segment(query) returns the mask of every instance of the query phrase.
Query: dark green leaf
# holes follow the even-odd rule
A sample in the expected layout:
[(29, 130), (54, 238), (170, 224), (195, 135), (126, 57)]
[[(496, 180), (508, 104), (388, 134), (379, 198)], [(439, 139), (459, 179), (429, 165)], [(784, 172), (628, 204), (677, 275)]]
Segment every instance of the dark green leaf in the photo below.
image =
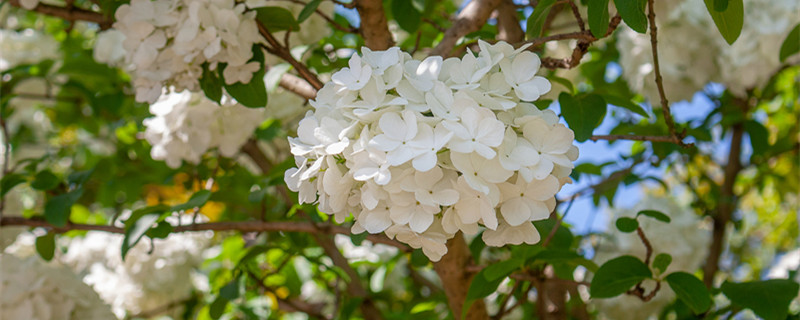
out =
[(743, 0), (729, 0), (728, 5), (724, 12), (719, 12), (714, 9), (714, 0), (704, 0), (708, 11), (721, 34), (728, 44), (733, 44), (741, 33), (743, 22), (743, 16), (744, 12), (743, 7)]
[(626, 255), (608, 261), (602, 265), (600, 267), (595, 274), (590, 286), (590, 293), (593, 298), (610, 298), (622, 294), (638, 283), (653, 276), (650, 270), (642, 261), (635, 257)]
[(43, 170), (38, 172), (31, 183), (31, 187), (37, 190), (51, 190), (55, 188), (60, 182), (57, 176), (54, 175), (51, 171), (47, 170)]
[(580, 142), (588, 140), (592, 135), (593, 130), (600, 124), (606, 113), (607, 106), (605, 100), (600, 96), (595, 94), (583, 95), (574, 97), (566, 93), (562, 92), (559, 96), (559, 101), (562, 115), (571, 129), (574, 131), (576, 140)]
[(768, 141), (769, 134), (768, 130), (760, 123), (756, 121), (752, 120), (745, 121), (745, 129), (748, 134), (750, 140), (754, 155), (760, 155), (765, 153), (769, 146), (769, 139)]
[(89, 169), (91, 170), (80, 171), (74, 172), (68, 175), (67, 180), (67, 182), (71, 185), (81, 185), (86, 182), (91, 175), (94, 171), (94, 169)]
[(667, 215), (659, 211), (653, 210), (642, 210), (637, 213), (637, 217), (641, 215), (643, 215), (666, 223), (670, 223), (671, 222), (671, 218)]
[(617, 219), (615, 224), (618, 230), (625, 233), (630, 233), (636, 231), (636, 230), (639, 226), (638, 222), (636, 219), (628, 217), (622, 217)]
[(233, 280), (221, 288), (220, 291), (219, 296), (228, 300), (233, 300), (239, 297), (240, 292), (239, 288), (239, 283), (238, 278)]
[(322, 1), (323, 0), (312, 0), (302, 9), (298, 16), (297, 20), (298, 24), (303, 22), (311, 16), (315, 11)]
[(519, 269), (523, 264), (525, 260), (518, 258), (511, 258), (513, 259), (506, 260), (487, 266), (484, 270), (483, 274), (488, 282), (496, 281), (499, 278), (503, 278), (509, 275), (515, 270)]
[[(262, 51), (259, 47), (254, 45), (253, 50), (253, 57), (249, 62), (257, 62), (261, 65), (261, 69), (253, 74), (251, 81), (246, 84), (239, 82), (230, 85), (226, 84), (224, 86), (227, 92), (240, 103), (246, 107), (253, 108), (258, 108), (265, 107), (267, 103), (267, 95), (266, 86), (263, 79), (265, 72), (263, 67), (264, 61), (264, 55)], [(220, 68), (225, 68), (221, 66)]]
[(496, 291), (498, 287), (504, 279), (504, 277), (500, 277), (492, 281), (488, 281), (485, 274), (486, 268), (477, 273), (473, 278), (470, 284), (462, 310), (462, 320), (475, 300), (484, 298)]
[(526, 33), (529, 38), (536, 38), (541, 36), (542, 31), (544, 23), (550, 11), (552, 6), (555, 4), (556, 0), (540, 0), (535, 7), (533, 12), (530, 16), (527, 21), (526, 28)]
[(407, 0), (394, 0), (391, 4), (392, 13), (399, 26), (404, 30), (410, 33), (416, 32), (421, 22), (422, 15), (415, 7), (411, 1)]
[(609, 0), (588, 0), (588, 22), (591, 33), (597, 38), (601, 38), (604, 37), (608, 29), (610, 20), (608, 6)]
[(714, 0), (714, 10), (718, 12), (723, 12), (727, 9), (728, 5), (728, 0)]
[(359, 234), (351, 234), (351, 241), (354, 245), (359, 246), (361, 245), (368, 235), (368, 232), (363, 232)]
[(159, 238), (163, 239), (168, 237), (173, 230), (172, 226), (169, 222), (165, 221), (160, 221), (156, 226), (147, 231), (146, 236), (153, 238)]
[(260, 22), (271, 32), (286, 30), (297, 31), (299, 30), (299, 25), (293, 16), (291, 12), (284, 8), (280, 7), (261, 7), (255, 9), (257, 16), (257, 20)]
[(603, 95), (603, 97), (607, 103), (616, 106), (623, 108), (642, 116), (643, 117), (648, 118), (649, 116), (648, 114), (642, 106), (634, 102), (629, 99), (625, 99), (617, 96), (611, 95)]
[(699, 314), (708, 310), (712, 304), (712, 299), (709, 292), (701, 280), (696, 277), (695, 276), (685, 272), (676, 272), (670, 274), (665, 278), (671, 289), (675, 292), (679, 299), (691, 308), (694, 313)]
[(664, 253), (660, 253), (654, 258), (653, 263), (652, 262), (654, 268), (659, 270), (659, 272), (663, 274), (671, 263), (672, 262), (672, 258), (670, 254)]
[(561, 249), (552, 249), (548, 248), (535, 255), (534, 261), (544, 262), (549, 263), (554, 265), (559, 264), (574, 267), (580, 265), (585, 267), (594, 273), (598, 268), (596, 264), (573, 251)]
[(411, 253), (411, 257), (410, 261), (412, 265), (418, 267), (422, 267), (426, 266), (429, 262), (429, 260), (424, 254), (421, 249), (416, 249)]
[(189, 210), (198, 207), (202, 207), (208, 200), (211, 196), (212, 192), (208, 190), (201, 190), (194, 193), (186, 203), (181, 204), (173, 206), (170, 211), (180, 211)]
[(791, 301), (797, 296), (800, 285), (793, 281), (785, 279), (772, 279), (770, 280), (740, 283), (725, 282), (721, 287), (722, 292), (730, 300), (732, 304), (745, 308), (751, 309), (755, 314), (767, 320), (781, 320), (786, 319)]
[(82, 187), (64, 194), (58, 195), (48, 200), (45, 206), (45, 220), (49, 223), (57, 227), (64, 227), (67, 223), (72, 205), (80, 198), (83, 193)]
[(199, 81), (200, 86), (203, 91), (208, 98), (213, 101), (220, 103), (222, 96), (222, 91), (223, 83), (216, 72), (213, 72), (208, 69), (208, 64), (204, 64), (202, 76)]
[(800, 52), (800, 23), (791, 30), (786, 38), (782, 44), (779, 53), (779, 58), (781, 62), (785, 61), (788, 57)]
[[(130, 220), (126, 221), (126, 229), (121, 250), (123, 260), (127, 253), (127, 252), (137, 244), (141, 239), (160, 218), (160, 213), (151, 213), (139, 217), (132, 222)], [(129, 222), (131, 226), (128, 228)]]
[(647, 30), (648, 22), (645, 13), (645, 7), (647, 3), (647, 0), (614, 0), (615, 5), (622, 19), (630, 28), (639, 33), (645, 33)]
[(213, 319), (218, 319), (221, 317), (225, 310), (229, 302), (230, 301), (220, 296), (219, 295), (212, 303), (209, 307), (209, 316)]
[(35, 246), (38, 253), (44, 260), (49, 261), (54, 257), (55, 247), (55, 233), (48, 233), (44, 235), (37, 237), (35, 242)]
[(23, 175), (17, 174), (12, 174), (5, 175), (0, 182), (0, 197), (5, 195), (8, 192), (14, 187), (18, 185), (27, 181), (27, 180)]
[[(567, 249), (573, 246), (574, 237), (569, 228), (569, 227), (562, 224), (556, 230), (555, 234), (549, 243), (547, 248), (558, 248)], [(554, 219), (547, 219), (532, 222), (542, 238), (543, 239), (547, 238), (556, 224)]]

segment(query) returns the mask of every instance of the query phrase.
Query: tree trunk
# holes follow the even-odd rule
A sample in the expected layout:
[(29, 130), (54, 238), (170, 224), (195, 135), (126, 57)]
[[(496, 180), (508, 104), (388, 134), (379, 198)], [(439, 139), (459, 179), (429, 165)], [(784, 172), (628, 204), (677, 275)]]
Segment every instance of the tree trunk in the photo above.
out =
[[(449, 306), (453, 313), (455, 319), (461, 319), (463, 307), (470, 284), (474, 275), (467, 271), (467, 266), (470, 265), (472, 257), (462, 233), (460, 232), (447, 242), (448, 251), (439, 262), (434, 263), (434, 268), (441, 280), (443, 288), (447, 297)], [(473, 320), (488, 320), (489, 318), (485, 304), (482, 299), (475, 301), (469, 309), (464, 319)]]

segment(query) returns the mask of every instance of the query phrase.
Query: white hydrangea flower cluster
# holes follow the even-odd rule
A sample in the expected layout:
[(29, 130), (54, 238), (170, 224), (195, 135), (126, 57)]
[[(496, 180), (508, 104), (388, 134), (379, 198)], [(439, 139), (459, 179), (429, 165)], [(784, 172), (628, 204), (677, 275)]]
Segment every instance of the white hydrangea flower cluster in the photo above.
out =
[[(134, 0), (127, 4), (120, 6), (115, 13), (116, 22), (113, 27), (123, 33), (124, 39), (122, 43), (126, 53), (125, 62), (134, 72), (134, 83), (137, 101), (152, 103), (156, 101), (164, 88), (173, 87), (178, 91), (184, 90), (199, 91), (199, 79), (202, 74), (202, 65), (208, 62), (211, 70), (215, 70), (221, 62), (227, 64), (223, 72), (226, 83), (231, 84), (238, 82), (248, 83), (256, 71), (262, 67), (256, 62), (248, 62), (253, 56), (252, 45), (262, 40), (257, 28), (254, 11), (246, 11), (246, 6), (233, 0)], [(108, 41), (119, 41), (113, 37), (109, 37)]]
[[(111, 305), (113, 312), (120, 318), (124, 318), (126, 314), (136, 314), (144, 311), (156, 309), (172, 302), (188, 298), (194, 288), (193, 279), (197, 275), (195, 270), (204, 261), (203, 253), (211, 243), (211, 235), (206, 233), (191, 233), (171, 234), (165, 239), (154, 239), (154, 251), (150, 252), (150, 244), (145, 242), (139, 244), (129, 251), (124, 261), (121, 258), (122, 235), (91, 231), (85, 237), (73, 239), (69, 244), (66, 254), (59, 258), (60, 261), (85, 275), (83, 281), (92, 286), (102, 299)], [(187, 215), (181, 219), (184, 224), (190, 223), (191, 216)]]
[(38, 256), (27, 259), (21, 259), (13, 255), (0, 253), (0, 310), (0, 319), (59, 320), (102, 320), (115, 319), (108, 305), (104, 303), (92, 289), (81, 281), (72, 271), (64, 267), (47, 266)]
[[(719, 33), (703, 2), (684, 0), (656, 2), (660, 66), (668, 99), (676, 101), (691, 99), (693, 95), (711, 81), (722, 83), (734, 93), (741, 94), (747, 89), (764, 84), (779, 68), (778, 52), (783, 40), (794, 26), (800, 22), (800, 2), (793, 0), (744, 0), (745, 21), (740, 38), (732, 45), (728, 45)], [(640, 92), (653, 101), (659, 100), (654, 80), (654, 69), (649, 34), (640, 34), (623, 25), (618, 33), (617, 45), (624, 77), (634, 91)]]
[[(594, 260), (599, 264), (622, 255), (631, 255), (644, 259), (647, 251), (636, 233), (623, 233), (615, 228), (615, 219), (621, 217), (634, 217), (640, 210), (657, 210), (669, 215), (672, 221), (668, 224), (646, 217), (640, 217), (638, 221), (648, 239), (653, 244), (653, 257), (661, 253), (666, 253), (672, 255), (672, 261), (664, 274), (679, 271), (692, 272), (698, 269), (706, 258), (707, 244), (711, 239), (710, 227), (687, 205), (679, 203), (677, 199), (667, 196), (648, 195), (631, 210), (620, 211), (617, 217), (612, 218), (609, 222), (610, 241), (606, 241), (600, 244)], [(648, 319), (652, 316), (657, 316), (662, 309), (674, 300), (675, 294), (668, 286), (662, 285), (656, 296), (648, 302), (643, 302), (637, 297), (625, 295), (609, 299), (595, 299), (594, 304), (606, 319)], [(643, 286), (647, 292), (655, 288), (655, 283), (646, 281)]]
[(267, 116), (263, 108), (248, 108), (229, 100), (223, 99), (222, 106), (209, 99), (202, 93), (183, 91), (185, 92), (167, 94), (154, 104), (150, 105), (150, 112), (156, 116), (143, 121), (146, 128), (144, 137), (152, 145), (151, 156), (157, 160), (165, 160), (168, 166), (178, 168), (183, 160), (196, 164), (200, 161), (203, 154), (208, 150), (216, 147), (224, 157), (233, 157), (252, 134)]
[(37, 63), (46, 59), (58, 59), (59, 45), (51, 36), (29, 29), (18, 32), (4, 29), (0, 29), (0, 71), (22, 64)]
[(362, 50), (363, 57), (354, 54), (345, 68), (334, 74), (311, 103), (314, 108), (299, 124), (298, 137), (289, 139), (297, 167), (286, 171), (285, 179), (290, 189), (299, 192), (299, 203), (318, 203), (321, 211), (334, 215), (337, 223), (354, 214), (353, 232), (383, 233), (424, 252), (432, 260), (437, 261), (448, 251), (444, 243), (458, 231), (475, 234), (484, 226), (483, 240), (490, 246), (539, 242), (540, 236), (530, 221), (547, 218), (555, 205), (554, 196), (567, 181), (578, 154), (572, 131), (563, 125), (552, 111), (541, 111), (531, 103), (550, 90), (551, 85), (545, 78), (535, 75), (541, 65), (538, 56), (524, 48), (516, 49), (503, 41), (493, 45), (481, 41), (479, 55), (469, 52), (462, 58), (429, 57), (422, 61), (416, 60), (396, 47), (383, 51)]

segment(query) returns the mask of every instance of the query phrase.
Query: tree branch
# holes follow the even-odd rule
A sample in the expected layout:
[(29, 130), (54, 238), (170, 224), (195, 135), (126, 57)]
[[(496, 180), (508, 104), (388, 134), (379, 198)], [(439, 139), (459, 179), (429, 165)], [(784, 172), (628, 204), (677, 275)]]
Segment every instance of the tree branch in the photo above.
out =
[[(98, 24), (104, 30), (110, 28), (113, 21), (110, 17), (106, 17), (101, 13), (73, 7), (71, 8), (50, 5), (41, 3), (31, 10), (42, 14), (60, 18), (71, 22), (78, 21), (92, 22)], [(19, 0), (6, 0), (11, 6), (22, 8)]]
[(269, 46), (265, 46), (265, 49), (272, 54), (286, 61), (294, 67), (303, 79), (304, 78), (314, 89), (318, 90), (322, 88), (323, 84), (314, 73), (309, 70), (306, 66), (295, 59), (291, 54), (288, 48), (284, 47), (276, 40), (272, 34), (261, 22), (257, 21), (257, 24), (260, 34), (266, 39)]
[[(567, 69), (571, 69), (580, 64), (580, 61), (587, 52), (590, 45), (599, 39), (594, 37), (588, 29), (581, 32), (558, 35), (536, 39), (529, 41), (535, 46), (540, 45), (549, 41), (568, 39), (579, 39), (576, 47), (573, 51), (570, 57), (566, 58), (558, 59), (547, 57), (542, 58), (542, 66), (549, 69), (555, 69), (560, 68)], [(615, 15), (610, 21), (608, 29), (605, 36), (610, 35), (617, 28), (621, 21), (621, 17), (619, 15)]]
[(502, 0), (471, 0), (462, 10), (458, 15), (454, 23), (445, 33), (443, 38), (431, 52), (431, 56), (439, 55), (445, 58), (449, 57), (452, 50), (459, 39), (469, 33), (479, 30), (485, 23), (495, 8), (500, 4)]
[(724, 248), (724, 238), (727, 225), (731, 218), (733, 212), (736, 207), (736, 201), (734, 191), (734, 187), (735, 181), (742, 167), (740, 158), (741, 154), (741, 147), (745, 125), (741, 122), (733, 125), (732, 130), (731, 144), (729, 150), (728, 159), (728, 163), (725, 167), (725, 173), (723, 183), (720, 189), (720, 198), (716, 213), (712, 216), (713, 220), (713, 224), (712, 241), (709, 246), (708, 258), (704, 267), (703, 282), (709, 288), (713, 287), (714, 277), (719, 268), (719, 263), (720, 257)]
[[(281, 78), (279, 82), (279, 86), (307, 100), (313, 99), (316, 97), (317, 91), (310, 83), (303, 79), (292, 74), (284, 73)], [(265, 71), (268, 71), (270, 67), (265, 65)]]
[[(655, 136), (633, 135), (595, 135), (589, 138), (593, 141), (605, 140), (608, 141), (624, 140), (639, 141), (664, 142), (678, 144), (682, 144), (681, 140), (675, 136)], [(687, 145), (693, 145), (692, 143)]]
[(383, 1), (379, 0), (354, 0), (355, 7), (360, 15), (361, 21), (360, 31), (365, 41), (365, 46), (373, 50), (386, 50), (394, 45), (391, 33), (388, 28), (388, 25), (383, 6)]
[(657, 28), (654, 9), (654, 0), (648, 0), (648, 16), (650, 27), (650, 35), (655, 77), (655, 81), (657, 86), (663, 113), (670, 135), (677, 140), (679, 145), (685, 148), (690, 146), (683, 143), (684, 133), (678, 134), (675, 128), (675, 124), (671, 114), (670, 106), (665, 94), (658, 56), (657, 43)]
[(497, 24), (498, 30), (497, 39), (511, 43), (515, 43), (523, 41), (525, 36), (524, 32), (517, 17), (517, 10), (515, 5), (512, 0), (503, 0), (497, 8), (496, 10), (497, 16)]
[[(173, 227), (173, 233), (208, 231), (229, 231), (252, 232), (297, 232), (317, 234), (337, 234), (352, 235), (351, 231), (346, 227), (328, 224), (318, 225), (303, 222), (281, 221), (266, 222), (258, 221), (239, 221), (235, 222), (218, 222), (200, 223)], [(57, 227), (41, 219), (17, 217), (1, 217), (0, 226), (16, 226), (39, 227), (45, 228), (54, 233), (63, 233), (73, 230), (96, 231), (125, 234), (124, 228), (113, 226), (69, 223), (63, 227)], [(406, 245), (391, 239), (381, 234), (370, 234), (365, 238), (374, 243), (378, 243), (395, 247), (404, 252), (411, 252), (410, 248)]]

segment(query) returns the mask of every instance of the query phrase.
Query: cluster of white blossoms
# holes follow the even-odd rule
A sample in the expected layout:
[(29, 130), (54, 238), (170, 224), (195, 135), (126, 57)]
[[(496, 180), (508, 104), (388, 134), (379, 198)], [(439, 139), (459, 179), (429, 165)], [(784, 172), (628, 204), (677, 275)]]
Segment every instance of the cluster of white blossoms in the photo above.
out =
[(72, 271), (66, 268), (47, 265), (37, 257), (22, 259), (13, 255), (0, 253), (0, 310), (0, 319), (59, 320), (102, 320), (115, 319), (108, 305), (104, 303), (92, 289), (81, 281)]
[[(664, 274), (678, 271), (693, 272), (698, 269), (706, 258), (707, 244), (711, 239), (710, 226), (706, 223), (686, 204), (681, 204), (678, 199), (668, 196), (648, 195), (631, 210), (622, 210), (609, 221), (609, 240), (600, 243), (594, 260), (599, 264), (622, 255), (632, 255), (644, 260), (646, 253), (646, 249), (636, 233), (623, 233), (616, 229), (615, 222), (618, 217), (634, 217), (640, 210), (657, 210), (670, 216), (671, 220), (668, 224), (642, 215), (637, 219), (646, 236), (653, 246), (653, 256), (663, 253), (672, 255), (672, 261)], [(609, 299), (595, 299), (594, 304), (606, 319), (648, 319), (652, 316), (657, 316), (662, 309), (674, 300), (675, 294), (669, 287), (662, 284), (660, 290), (652, 300), (645, 302), (636, 297), (625, 295)], [(655, 282), (645, 281), (642, 286), (649, 292), (655, 288)]]
[(298, 137), (289, 139), (297, 167), (286, 171), (285, 179), (290, 189), (299, 192), (299, 203), (318, 203), (320, 211), (334, 215), (336, 222), (342, 222), (352, 214), (355, 219), (352, 232), (385, 233), (422, 251), (432, 260), (438, 260), (448, 251), (444, 243), (458, 231), (474, 235), (484, 226), (483, 240), (490, 246), (538, 242), (540, 238), (531, 221), (547, 218), (555, 205), (554, 196), (567, 181), (577, 155), (573, 132), (558, 121), (556, 114), (549, 110), (541, 111), (531, 103), (550, 90), (550, 84), (545, 78), (535, 75), (541, 65), (538, 56), (524, 48), (516, 49), (503, 41), (493, 45), (481, 41), (479, 55), (469, 52), (462, 58), (429, 57), (422, 61), (415, 60), (395, 47), (385, 51), (362, 50), (363, 57), (354, 53), (348, 67), (336, 72), (311, 103), (314, 108), (299, 124)]
[[(254, 11), (247, 11), (245, 4), (230, 0), (133, 0), (128, 4), (120, 6), (115, 13), (114, 28), (123, 34), (122, 46), (125, 50), (124, 63), (134, 74), (133, 84), (136, 89), (136, 100), (143, 102), (155, 103), (164, 88), (174, 87), (178, 91), (188, 90), (199, 91), (199, 83), (202, 73), (202, 65), (208, 62), (210, 70), (216, 70), (220, 64), (226, 64), (223, 75), (227, 84), (239, 82), (248, 83), (261, 67), (258, 62), (247, 62), (253, 57), (252, 46), (263, 40), (258, 32)], [(103, 42), (120, 42), (119, 36), (99, 37), (97, 46), (104, 48), (111, 58), (120, 56), (114, 54), (113, 46)]]
[[(742, 94), (747, 89), (763, 85), (780, 67), (778, 54), (781, 44), (792, 28), (800, 22), (800, 2), (793, 0), (744, 0), (744, 25), (740, 36), (733, 45), (729, 45), (720, 34), (702, 1), (656, 1), (660, 65), (667, 97), (675, 101), (691, 99), (694, 93), (701, 90), (709, 82), (720, 82), (736, 94)], [(634, 91), (640, 92), (653, 101), (659, 100), (654, 80), (654, 69), (649, 34), (639, 34), (624, 25), (618, 33), (617, 45), (624, 77)]]
[[(211, 233), (181, 233), (171, 234), (165, 239), (154, 239), (152, 253), (149, 241), (143, 241), (136, 246), (130, 249), (123, 262), (120, 249), (123, 239), (122, 235), (90, 231), (85, 237), (71, 239), (66, 252), (58, 260), (84, 275), (83, 281), (92, 286), (102, 299), (111, 306), (114, 313), (120, 318), (150, 310), (154, 310), (167, 304), (188, 298), (196, 287), (194, 283), (197, 276), (196, 270), (204, 260), (203, 253), (211, 243)], [(184, 215), (181, 220), (185, 224), (191, 223), (191, 215)]]
[(145, 139), (152, 145), (151, 156), (157, 160), (164, 160), (168, 166), (175, 168), (179, 167), (183, 160), (197, 164), (205, 152), (212, 148), (217, 148), (224, 157), (233, 157), (252, 134), (267, 116), (263, 108), (248, 108), (223, 98), (222, 106), (210, 100), (202, 93), (184, 91), (179, 93), (169, 93), (150, 106), (150, 112), (156, 116), (143, 121), (146, 128), (144, 135)]
[(4, 29), (0, 29), (0, 71), (8, 69), (21, 64), (36, 63), (46, 59), (58, 59), (59, 45), (52, 37), (30, 29), (18, 32)]

